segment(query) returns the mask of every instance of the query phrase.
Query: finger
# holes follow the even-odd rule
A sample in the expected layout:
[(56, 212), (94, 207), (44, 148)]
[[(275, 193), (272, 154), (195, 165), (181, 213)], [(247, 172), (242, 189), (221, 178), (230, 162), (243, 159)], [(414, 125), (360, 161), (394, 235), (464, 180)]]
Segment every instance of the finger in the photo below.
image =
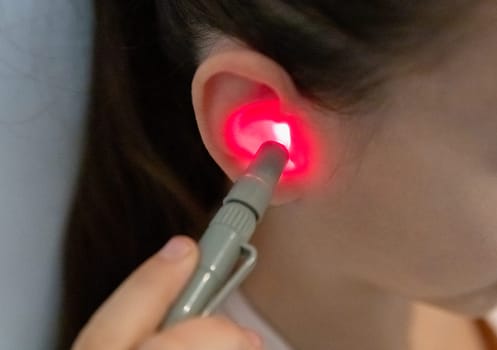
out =
[(171, 327), (152, 337), (142, 344), (138, 349), (141, 350), (161, 350), (165, 349), (176, 350), (196, 350), (200, 349), (205, 350), (257, 350), (262, 349), (262, 342), (259, 336), (254, 332), (243, 328), (223, 317), (216, 316), (207, 318), (197, 318), (191, 319)]
[(169, 241), (167, 245), (159, 252), (150, 258), (131, 274), (96, 312), (82, 332), (75, 344), (83, 344), (75, 349), (127, 349), (132, 348), (148, 335), (154, 332), (174, 300), (186, 283), (198, 260), (198, 249), (193, 241), (185, 236), (177, 236)]

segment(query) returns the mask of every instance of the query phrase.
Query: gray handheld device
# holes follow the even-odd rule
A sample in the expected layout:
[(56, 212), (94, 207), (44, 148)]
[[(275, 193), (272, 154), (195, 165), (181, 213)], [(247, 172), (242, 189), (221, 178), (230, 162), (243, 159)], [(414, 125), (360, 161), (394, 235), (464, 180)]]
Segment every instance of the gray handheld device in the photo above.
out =
[[(287, 149), (277, 142), (270, 141), (264, 143), (259, 149), (253, 161), (245, 172), (235, 183), (199, 241), (200, 259), (196, 269), (185, 288), (176, 300), (162, 324), (162, 328), (196, 315), (206, 316), (216, 309), (226, 296), (242, 282), (252, 270), (257, 260), (257, 250), (248, 243), (256, 228), (256, 224), (262, 217), (269, 204), (274, 189), (285, 167), (289, 157)], [(232, 272), (241, 255), (246, 258), (236, 271)]]

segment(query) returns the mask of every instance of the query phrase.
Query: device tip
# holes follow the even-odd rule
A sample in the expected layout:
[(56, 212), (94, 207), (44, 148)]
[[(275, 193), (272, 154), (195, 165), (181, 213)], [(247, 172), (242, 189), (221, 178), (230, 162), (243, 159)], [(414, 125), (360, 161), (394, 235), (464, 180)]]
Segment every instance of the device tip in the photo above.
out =
[(256, 154), (246, 173), (260, 178), (272, 186), (276, 185), (289, 159), (289, 153), (286, 147), (280, 143), (273, 141), (267, 141), (261, 145)]
[(281, 176), (289, 158), (289, 153), (285, 146), (277, 142), (270, 141), (262, 144), (256, 154), (254, 159), (242, 176), (237, 181), (225, 199), (224, 203), (235, 201), (244, 203), (253, 210), (259, 220), (265, 211), (270, 202), (274, 190)]

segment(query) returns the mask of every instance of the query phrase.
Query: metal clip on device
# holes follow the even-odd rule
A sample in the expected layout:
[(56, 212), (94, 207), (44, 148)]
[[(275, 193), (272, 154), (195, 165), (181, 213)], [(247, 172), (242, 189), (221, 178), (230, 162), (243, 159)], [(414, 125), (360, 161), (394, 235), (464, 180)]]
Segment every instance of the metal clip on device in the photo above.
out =
[[(200, 260), (195, 272), (169, 312), (163, 323), (162, 328), (196, 315), (206, 316), (213, 312), (226, 297), (244, 280), (254, 267), (257, 259), (257, 249), (248, 243), (256, 228), (256, 224), (262, 217), (271, 199), (273, 191), (285, 167), (289, 157), (287, 149), (277, 142), (270, 141), (264, 143), (259, 149), (253, 161), (243, 175), (239, 178), (223, 201), (223, 205), (217, 212), (199, 242), (200, 254)], [(240, 257), (244, 257), (243, 261), (236, 271), (232, 272)]]

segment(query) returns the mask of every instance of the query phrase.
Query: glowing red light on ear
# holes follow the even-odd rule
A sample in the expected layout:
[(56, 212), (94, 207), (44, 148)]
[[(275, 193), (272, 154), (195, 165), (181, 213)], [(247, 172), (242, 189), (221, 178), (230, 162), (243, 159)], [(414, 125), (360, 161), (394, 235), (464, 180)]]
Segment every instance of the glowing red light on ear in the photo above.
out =
[(310, 145), (309, 138), (309, 134), (303, 124), (302, 120), (297, 115), (282, 112), (280, 106), (278, 99), (272, 99), (253, 102), (242, 106), (230, 114), (227, 119), (225, 132), (226, 142), (231, 151), (244, 163), (248, 162), (253, 159), (254, 155), (262, 144), (267, 141), (275, 141), (285, 146), (289, 152), (290, 157), (283, 175), (297, 175), (306, 172), (308, 169)]

